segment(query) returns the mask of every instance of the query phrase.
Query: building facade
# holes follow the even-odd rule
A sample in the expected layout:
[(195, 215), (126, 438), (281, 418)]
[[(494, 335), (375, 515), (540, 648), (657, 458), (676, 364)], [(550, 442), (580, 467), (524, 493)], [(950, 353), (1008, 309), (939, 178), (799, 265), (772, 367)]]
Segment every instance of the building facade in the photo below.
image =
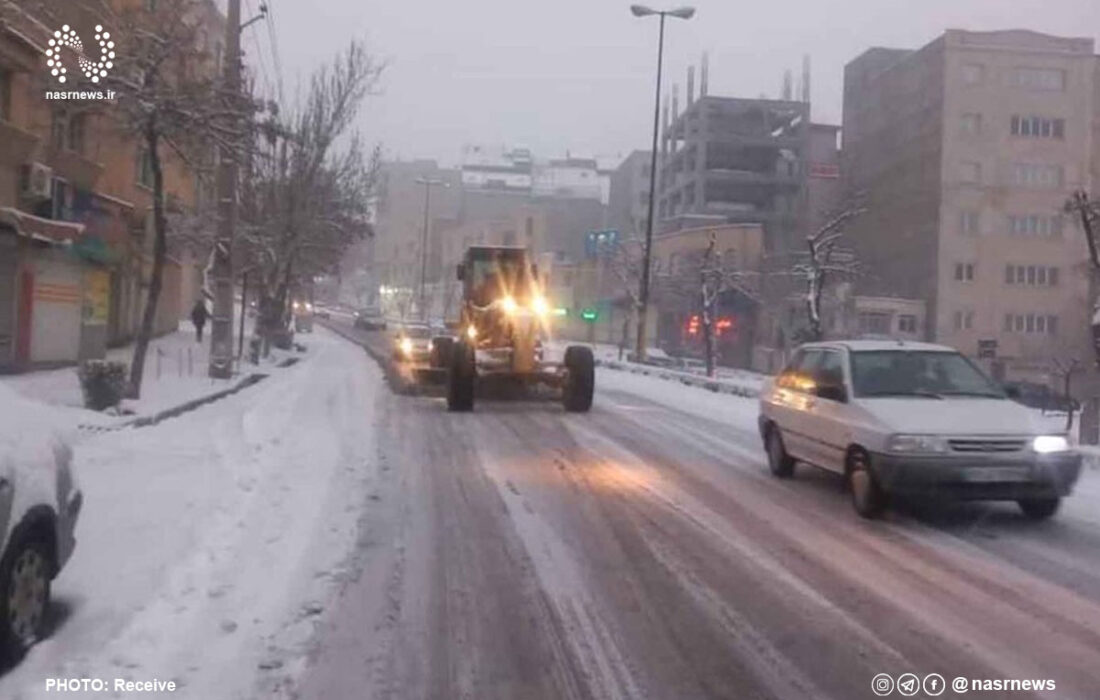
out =
[(634, 151), (622, 161), (611, 175), (608, 218), (610, 227), (619, 231), (624, 236), (643, 236), (646, 229), (650, 187), (651, 161), (651, 151)]
[(873, 48), (848, 64), (845, 71), (843, 172), (849, 188), (867, 193), (867, 213), (854, 222), (850, 236), (866, 273), (860, 279), (861, 292), (923, 300), (928, 308), (923, 338), (952, 345), (969, 354), (990, 359), (991, 369), (1016, 377), (1041, 379), (1054, 358), (1078, 355), (1086, 345), (1087, 280), (1079, 263), (1087, 258), (1083, 234), (1062, 209), (1072, 190), (1091, 187), (1098, 169), (1098, 69), (1092, 40), (1049, 36), (1027, 31), (970, 32), (951, 30), (918, 51)]
[(765, 245), (769, 251), (788, 250), (804, 231), (809, 134), (809, 104), (795, 101), (732, 98), (707, 95), (695, 99), (689, 94), (686, 110), (667, 121), (661, 141), (658, 217), (660, 231), (689, 226), (703, 218), (710, 223), (759, 223), (764, 227)]

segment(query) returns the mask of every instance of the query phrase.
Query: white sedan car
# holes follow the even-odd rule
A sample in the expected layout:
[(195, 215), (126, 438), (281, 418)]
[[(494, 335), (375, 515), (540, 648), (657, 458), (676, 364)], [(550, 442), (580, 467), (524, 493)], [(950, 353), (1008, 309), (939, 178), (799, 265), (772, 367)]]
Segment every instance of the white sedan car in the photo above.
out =
[(1050, 518), (1078, 479), (1082, 460), (1065, 435), (1052, 433), (1027, 409), (1011, 400), (967, 358), (949, 347), (919, 343), (859, 340), (818, 343), (801, 346), (785, 369), (761, 392), (759, 425), (772, 473), (779, 477), (791, 476), (796, 460), (840, 473), (850, 485), (854, 508), (865, 518), (879, 514), (892, 494), (982, 500), (1013, 500), (1030, 518)]
[(82, 506), (82, 495), (75, 482), (71, 469), (72, 451), (59, 416), (50, 408), (25, 399), (0, 384), (0, 554), (0, 657), (9, 660), (19, 658), (42, 635), (51, 582), (69, 559), (75, 546), (74, 527)]

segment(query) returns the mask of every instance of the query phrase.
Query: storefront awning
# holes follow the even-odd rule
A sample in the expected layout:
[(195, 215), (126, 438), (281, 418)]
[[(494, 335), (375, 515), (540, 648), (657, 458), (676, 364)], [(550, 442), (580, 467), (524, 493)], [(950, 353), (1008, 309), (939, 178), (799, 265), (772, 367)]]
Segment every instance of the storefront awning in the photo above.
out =
[(39, 241), (55, 244), (64, 244), (74, 241), (83, 233), (85, 226), (81, 223), (52, 220), (38, 217), (11, 207), (0, 207), (0, 224), (4, 224), (8, 227), (14, 229), (17, 234)]

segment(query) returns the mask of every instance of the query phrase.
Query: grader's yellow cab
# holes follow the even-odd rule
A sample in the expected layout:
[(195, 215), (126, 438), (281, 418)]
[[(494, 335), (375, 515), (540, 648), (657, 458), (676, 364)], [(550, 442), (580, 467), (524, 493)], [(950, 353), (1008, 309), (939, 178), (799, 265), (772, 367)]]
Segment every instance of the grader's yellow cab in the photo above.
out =
[(450, 411), (470, 411), (474, 408), (475, 386), (482, 380), (499, 379), (560, 389), (562, 403), (568, 412), (587, 412), (592, 405), (595, 375), (592, 349), (582, 345), (570, 345), (560, 361), (547, 360), (546, 346), (552, 310), (543, 290), (544, 286), (526, 248), (501, 246), (475, 246), (468, 249), (456, 273), (462, 284), (462, 303), (456, 338), (435, 338), (433, 363), (447, 367), (447, 404)]

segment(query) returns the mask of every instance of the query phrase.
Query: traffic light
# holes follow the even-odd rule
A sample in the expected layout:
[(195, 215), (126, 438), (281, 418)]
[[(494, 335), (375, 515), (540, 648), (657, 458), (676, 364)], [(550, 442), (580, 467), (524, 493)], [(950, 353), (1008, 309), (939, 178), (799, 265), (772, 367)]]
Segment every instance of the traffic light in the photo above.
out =
[(687, 330), (688, 334), (693, 336), (698, 334), (700, 326), (700, 319), (699, 315), (692, 315), (689, 319), (687, 323)]
[(591, 323), (598, 321), (598, 310), (594, 308), (586, 308), (581, 310), (581, 318), (585, 321)]

